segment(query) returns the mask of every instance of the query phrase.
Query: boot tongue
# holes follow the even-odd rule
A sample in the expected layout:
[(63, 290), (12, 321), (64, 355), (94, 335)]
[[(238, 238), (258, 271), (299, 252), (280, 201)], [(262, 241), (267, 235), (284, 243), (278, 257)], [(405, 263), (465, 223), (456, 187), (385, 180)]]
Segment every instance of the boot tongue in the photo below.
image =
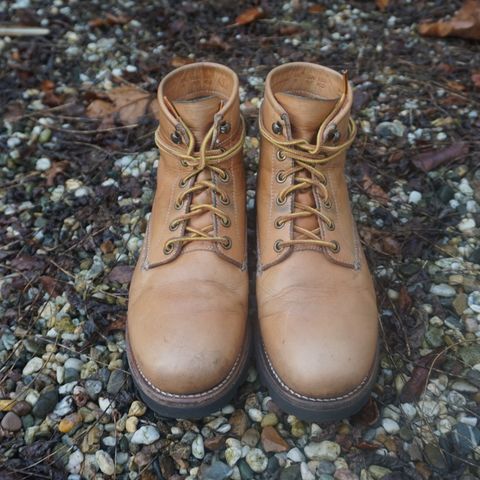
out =
[(179, 100), (171, 101), (183, 121), (189, 128), (194, 136), (197, 144), (201, 143), (206, 134), (213, 124), (214, 120), (214, 115), (221, 109), (222, 101), (220, 97), (213, 95), (211, 96), (205, 96), (187, 100)]
[(319, 128), (334, 108), (339, 98), (334, 98), (330, 99), (317, 96), (306, 96), (290, 93), (280, 92), (275, 94), (276, 99), (286, 111), (289, 117), (292, 131), (292, 135), (294, 139), (303, 139), (311, 143), (314, 141)]

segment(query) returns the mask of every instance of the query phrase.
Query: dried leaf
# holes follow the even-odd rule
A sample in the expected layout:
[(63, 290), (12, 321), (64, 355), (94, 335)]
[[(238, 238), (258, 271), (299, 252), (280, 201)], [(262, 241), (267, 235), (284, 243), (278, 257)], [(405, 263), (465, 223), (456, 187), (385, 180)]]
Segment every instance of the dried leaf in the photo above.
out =
[(176, 68), (193, 63), (194, 63), (194, 60), (188, 57), (173, 56), (171, 61), (171, 65), (175, 68)]
[(400, 289), (398, 301), (400, 313), (405, 314), (409, 312), (412, 306), (413, 302), (411, 297), (405, 285), (402, 285)]
[(228, 51), (232, 48), (230, 44), (224, 40), (218, 35), (216, 34), (212, 34), (208, 40), (203, 44), (201, 45), (211, 48), (216, 48), (224, 51)]
[(378, 9), (382, 12), (384, 12), (387, 8), (389, 6), (390, 0), (375, 0), (376, 5)]
[(435, 37), (447, 37), (451, 36), (479, 40), (480, 38), (480, 0), (466, 0), (461, 8), (454, 15), (451, 20), (446, 20), (435, 22), (427, 22), (419, 24), (419, 33), (424, 36)]
[(370, 197), (378, 201), (383, 205), (387, 205), (389, 201), (389, 197), (387, 193), (368, 176), (365, 172), (362, 179), (362, 187)]
[(364, 426), (370, 426), (374, 425), (377, 421), (379, 417), (379, 410), (377, 404), (371, 396), (368, 401), (362, 409), (356, 414), (352, 418), (353, 424), (358, 424)]
[(23, 102), (19, 100), (16, 100), (11, 102), (6, 106), (4, 111), (3, 120), (7, 122), (15, 122), (21, 118), (25, 111), (25, 106)]
[(480, 88), (480, 72), (479, 72), (472, 74), (471, 78), (473, 83), (474, 83), (475, 87)]
[(101, 119), (100, 128), (107, 128), (112, 127), (117, 123), (124, 125), (131, 125), (136, 123), (144, 116), (155, 117), (158, 110), (158, 106), (155, 95), (132, 86), (122, 86), (107, 92), (105, 97), (101, 98), (97, 98), (90, 103), (86, 110), (86, 115), (90, 118)]
[(107, 333), (116, 330), (125, 330), (126, 322), (126, 318), (125, 316), (121, 316), (110, 323), (107, 327)]
[(402, 403), (415, 401), (422, 395), (427, 384), (429, 373), (433, 367), (438, 368), (442, 365), (446, 358), (442, 351), (434, 351), (420, 359), (412, 372), (411, 377), (404, 386), (400, 395), (400, 400)]
[(313, 14), (320, 14), (322, 13), (326, 10), (326, 6), (325, 6), (321, 4), (315, 4), (308, 7), (308, 13)]
[(131, 18), (124, 15), (119, 15), (117, 16), (109, 13), (108, 12), (104, 18), (95, 18), (89, 21), (88, 23), (90, 27), (95, 28), (106, 26), (120, 25), (124, 25), (129, 22)]
[(401, 246), (399, 242), (391, 236), (385, 231), (381, 231), (373, 228), (363, 226), (359, 228), (359, 232), (364, 242), (369, 246), (380, 253), (391, 256), (399, 256), (401, 253)]
[(426, 173), (438, 167), (443, 164), (468, 154), (469, 148), (467, 144), (463, 142), (457, 142), (446, 148), (437, 150), (431, 150), (420, 154), (413, 158), (412, 161), (415, 166)]
[(61, 161), (57, 162), (54, 162), (47, 172), (47, 180), (46, 182), (47, 186), (53, 186), (56, 175), (57, 175), (64, 172), (68, 165), (68, 161)]
[(124, 284), (129, 283), (134, 269), (132, 266), (126, 265), (117, 265), (110, 272), (107, 277), (109, 281), (113, 281)]
[(44, 268), (45, 264), (43, 259), (37, 256), (37, 257), (26, 255), (21, 255), (11, 260), (11, 266), (15, 269), (21, 271), (38, 271)]
[(232, 26), (237, 26), (246, 25), (251, 23), (264, 16), (264, 12), (263, 8), (258, 6), (259, 7), (253, 7), (249, 8), (236, 17), (235, 21)]
[(45, 275), (44, 275), (40, 277), (40, 282), (43, 288), (50, 296), (55, 297), (61, 295), (61, 291), (59, 283), (55, 278)]

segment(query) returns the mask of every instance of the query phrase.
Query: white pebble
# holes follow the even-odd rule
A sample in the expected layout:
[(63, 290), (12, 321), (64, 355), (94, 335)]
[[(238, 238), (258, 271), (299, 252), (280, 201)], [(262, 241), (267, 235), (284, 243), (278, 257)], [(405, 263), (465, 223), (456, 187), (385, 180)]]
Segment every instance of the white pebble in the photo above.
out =
[(476, 223), (474, 219), (472, 218), (465, 218), (457, 225), (458, 229), (462, 232), (469, 232), (475, 228), (476, 227)]
[(453, 287), (446, 284), (440, 284), (436, 285), (432, 285), (430, 292), (431, 293), (440, 297), (452, 297), (456, 295), (456, 291)]
[(43, 361), (41, 358), (37, 357), (33, 357), (33, 358), (29, 360), (25, 366), (22, 371), (23, 376), (31, 375), (37, 372), (41, 369), (43, 365)]
[(115, 472), (115, 465), (110, 455), (106, 451), (100, 450), (95, 453), (95, 458), (97, 462), (98, 466), (102, 473), (106, 475), (113, 475)]
[(200, 460), (205, 456), (205, 452), (203, 438), (200, 434), (198, 435), (197, 435), (192, 443), (192, 453), (194, 457)]
[(36, 161), (36, 165), (35, 166), (36, 170), (41, 171), (45, 171), (49, 170), (51, 166), (51, 160), (45, 157), (42, 157)]
[(384, 418), (382, 421), (382, 425), (386, 432), (392, 435), (394, 435), (398, 433), (400, 429), (399, 425), (396, 421), (389, 418)]
[(416, 191), (412, 191), (411, 193), (410, 191), (408, 202), (412, 204), (417, 204), (421, 201), (422, 197), (422, 195), (420, 192)]
[(131, 440), (131, 443), (136, 444), (140, 444), (149, 445), (153, 443), (161, 437), (157, 429), (153, 426), (147, 425), (148, 426), (143, 426), (134, 433)]

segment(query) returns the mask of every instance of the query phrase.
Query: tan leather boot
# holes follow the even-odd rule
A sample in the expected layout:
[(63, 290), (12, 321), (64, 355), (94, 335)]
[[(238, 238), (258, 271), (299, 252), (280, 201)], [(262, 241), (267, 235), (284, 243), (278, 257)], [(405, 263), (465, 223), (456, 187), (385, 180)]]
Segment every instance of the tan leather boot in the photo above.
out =
[(355, 125), (350, 119), (352, 92), (345, 75), (317, 65), (305, 63), (291, 63), (276, 68), (267, 76), (264, 100), (260, 111), (261, 151), (257, 191), (258, 251), (257, 292), (260, 334), (256, 345), (259, 370), (275, 401), (286, 411), (308, 420), (330, 420), (347, 416), (358, 410), (367, 400), (376, 375), (377, 359), (377, 312), (374, 288), (352, 217), (344, 171), (346, 150), (354, 140)]
[(230, 399), (241, 380), (247, 366), (249, 347), (249, 330), (247, 326), (247, 302), (248, 280), (246, 265), (245, 183), (242, 153), (245, 130), (239, 111), (238, 77), (225, 66), (209, 63), (197, 63), (177, 69), (163, 79), (158, 90), (160, 122), (155, 139), (161, 154), (158, 169), (156, 194), (142, 250), (130, 287), (127, 333), (129, 362), (132, 374), (142, 396), (148, 405), (162, 415), (180, 417), (196, 417), (205, 415), (219, 408)]

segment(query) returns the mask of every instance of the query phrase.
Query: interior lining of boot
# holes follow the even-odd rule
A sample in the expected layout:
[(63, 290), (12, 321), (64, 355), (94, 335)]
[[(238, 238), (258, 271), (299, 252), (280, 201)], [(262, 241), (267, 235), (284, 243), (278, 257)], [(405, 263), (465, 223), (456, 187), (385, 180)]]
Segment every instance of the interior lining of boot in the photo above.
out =
[(274, 74), (271, 79), (271, 88), (274, 95), (279, 92), (288, 93), (314, 98), (329, 99), (327, 100), (337, 99), (343, 94), (343, 76), (335, 72), (327, 71), (321, 68), (307, 65), (303, 66), (294, 65), (283, 68), (281, 71)]
[(181, 99), (173, 100), (177, 103), (192, 103), (206, 100), (216, 98), (219, 96), (217, 95), (201, 95), (193, 98)]
[(203, 65), (199, 65), (192, 68), (182, 70), (171, 76), (167, 82), (163, 85), (163, 95), (167, 97), (171, 101), (197, 101), (206, 97), (213, 96), (217, 96), (226, 101), (231, 96), (234, 79), (228, 71), (215, 67)]
[(337, 101), (340, 99), (340, 95), (337, 96), (332, 98), (321, 95), (315, 94), (308, 91), (300, 90), (302, 91), (296, 90), (293, 91), (289, 90), (291, 91), (287, 91), (277, 92), (278, 93), (282, 93), (282, 94), (294, 97), (298, 97), (298, 96), (314, 100), (331, 101)]

